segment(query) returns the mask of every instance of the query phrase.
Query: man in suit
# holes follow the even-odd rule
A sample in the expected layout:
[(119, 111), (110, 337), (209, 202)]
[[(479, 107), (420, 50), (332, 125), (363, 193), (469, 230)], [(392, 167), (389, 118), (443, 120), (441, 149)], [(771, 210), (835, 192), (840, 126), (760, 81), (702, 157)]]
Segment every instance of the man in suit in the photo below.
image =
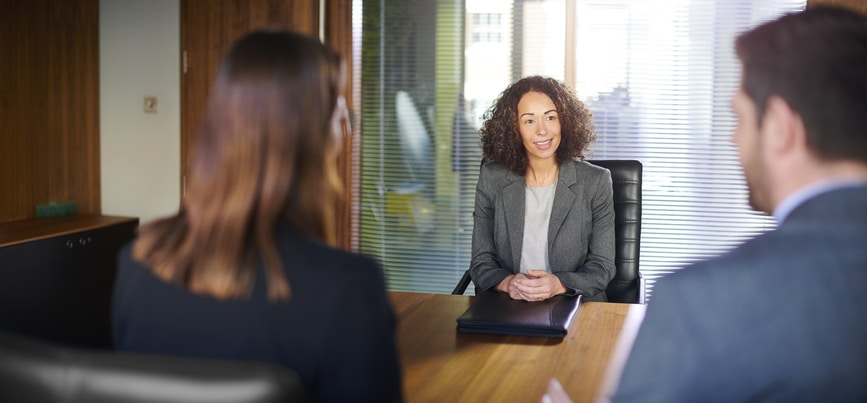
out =
[[(738, 121), (733, 136), (749, 190), (751, 207), (774, 216), (779, 226), (721, 256), (686, 268), (659, 280), (613, 400), (617, 402), (867, 401), (867, 260), (867, 17), (849, 11), (818, 7), (779, 18), (738, 36), (736, 51), (743, 66), (741, 87), (731, 101)], [(553, 380), (545, 400), (564, 397)]]

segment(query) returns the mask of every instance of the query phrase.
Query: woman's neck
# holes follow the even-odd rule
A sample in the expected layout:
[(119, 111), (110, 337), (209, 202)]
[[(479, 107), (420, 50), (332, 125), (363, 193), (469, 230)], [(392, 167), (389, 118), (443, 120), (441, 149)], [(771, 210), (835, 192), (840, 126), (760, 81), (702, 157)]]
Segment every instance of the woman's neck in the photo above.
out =
[(548, 159), (543, 161), (531, 162), (528, 166), (525, 177), (526, 184), (534, 187), (551, 185), (557, 181), (559, 171), (559, 167), (554, 159)]

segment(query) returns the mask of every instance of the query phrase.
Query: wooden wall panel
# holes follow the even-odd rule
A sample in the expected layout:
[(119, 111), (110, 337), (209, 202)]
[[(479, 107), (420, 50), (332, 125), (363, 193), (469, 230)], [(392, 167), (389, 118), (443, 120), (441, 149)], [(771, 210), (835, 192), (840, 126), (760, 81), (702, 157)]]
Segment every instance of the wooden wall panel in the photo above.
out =
[(807, 6), (810, 7), (820, 5), (826, 5), (839, 6), (849, 8), (858, 11), (862, 13), (867, 14), (867, 1), (863, 0), (808, 0)]
[[(333, 0), (326, 3), (325, 16), (325, 42), (341, 54), (346, 64), (347, 70), (347, 87), (345, 93), (347, 104), (350, 108), (355, 104), (352, 79), (354, 68), (352, 57), (352, 0)], [(345, 193), (344, 203), (339, 208), (337, 219), (337, 227), (338, 240), (343, 248), (349, 250), (354, 248), (352, 241), (352, 229), (358, 225), (352, 218), (358, 215), (353, 211), (353, 206), (350, 201), (353, 194), (357, 192), (357, 186), (353, 172), (353, 149), (355, 145), (354, 136), (345, 138), (340, 155), (337, 162)]]
[(220, 60), (234, 41), (245, 33), (263, 27), (277, 27), (299, 31), (318, 36), (319, 24), (319, 0), (224, 0), (220, 1), (206, 0), (181, 0), (181, 51), (186, 53), (186, 71), (182, 72), (181, 85), (182, 110), (181, 115), (182, 158), (181, 165), (182, 184), (186, 169), (188, 156), (194, 146), (206, 105), (209, 87), (215, 79)]
[(100, 213), (98, 39), (98, 0), (75, 0), (60, 2), (48, 0), (33, 0), (5, 3), (0, 18), (0, 57), (3, 61), (0, 65), (0, 196), (0, 222), (35, 217), (35, 206), (53, 201), (76, 200), (81, 213)]
[(24, 35), (20, 22), (24, 12), (21, 1), (4, 6), (3, 13), (0, 17), (0, 76), (0, 222), (27, 216), (24, 207), (31, 199), (29, 187), (32, 178), (26, 156), (28, 137), (22, 133), (26, 125), (24, 121), (26, 117), (21, 115), (21, 105), (29, 103), (29, 92), (21, 93), (18, 85), (23, 81), (29, 81), (29, 77), (19, 73), (21, 63), (17, 61), (22, 59), (27, 50), (18, 45)]
[[(235, 39), (250, 30), (269, 26), (295, 30), (319, 37), (319, 0), (280, 1), (276, 0), (228, 0), (222, 1), (200, 0), (182, 0), (181, 11), (181, 35), (182, 51), (186, 51), (187, 69), (182, 76), (181, 94), (182, 100), (182, 183), (189, 155), (193, 148), (206, 105), (209, 88), (215, 78), (220, 59)], [(348, 76), (347, 103), (353, 106), (352, 71), (352, 0), (330, 0), (325, 3), (325, 23), (324, 30), (325, 42), (342, 54), (347, 63)], [(346, 192), (346, 203), (340, 207), (337, 231), (341, 246), (350, 250), (353, 212), (349, 197), (354, 186), (352, 168), (353, 138), (346, 138), (341, 156), (338, 161), (339, 168)]]

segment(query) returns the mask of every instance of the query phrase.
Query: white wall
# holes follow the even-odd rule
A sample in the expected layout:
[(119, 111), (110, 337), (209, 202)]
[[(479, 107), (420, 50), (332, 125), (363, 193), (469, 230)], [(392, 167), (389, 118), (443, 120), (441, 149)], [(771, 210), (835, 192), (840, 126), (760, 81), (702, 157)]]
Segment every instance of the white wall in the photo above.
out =
[[(100, 0), (99, 33), (100, 53), (100, 109), (101, 201), (103, 214), (139, 217), (141, 223), (176, 212), (180, 201), (180, 88), (179, 57), (180, 35), (180, 0)], [(145, 114), (143, 105), (145, 96), (158, 96), (158, 112)]]

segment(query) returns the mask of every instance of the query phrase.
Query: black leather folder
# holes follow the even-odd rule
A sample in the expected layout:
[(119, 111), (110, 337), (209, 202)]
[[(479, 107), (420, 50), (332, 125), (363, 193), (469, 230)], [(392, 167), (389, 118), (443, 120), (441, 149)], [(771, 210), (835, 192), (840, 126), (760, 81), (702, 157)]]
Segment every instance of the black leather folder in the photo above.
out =
[(466, 333), (485, 333), (526, 336), (565, 337), (580, 307), (581, 295), (573, 296), (556, 296), (544, 301), (532, 302), (511, 299), (507, 294), (489, 290), (478, 295), (471, 305), (457, 320), (457, 330)]

